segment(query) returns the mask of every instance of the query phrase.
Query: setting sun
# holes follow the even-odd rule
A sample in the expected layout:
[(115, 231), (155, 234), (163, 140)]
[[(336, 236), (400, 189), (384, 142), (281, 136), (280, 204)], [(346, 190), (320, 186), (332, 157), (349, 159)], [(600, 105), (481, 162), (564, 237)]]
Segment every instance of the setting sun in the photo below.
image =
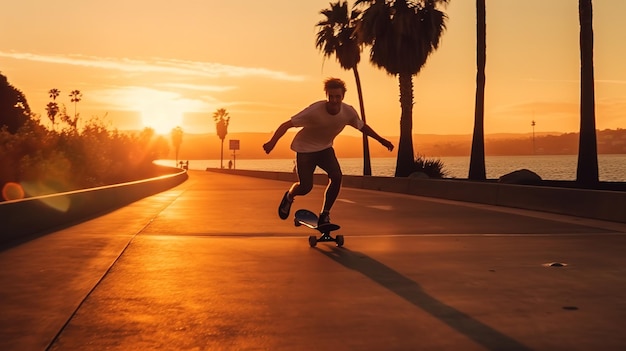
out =
[(140, 114), (142, 126), (154, 129), (156, 133), (164, 135), (169, 134), (173, 128), (182, 125), (184, 113), (201, 110), (205, 108), (200, 101), (194, 100), (186, 99), (176, 92), (159, 90), (142, 87), (136, 87), (124, 91), (121, 103), (126, 109), (138, 111)]
[(170, 104), (160, 102), (152, 106), (146, 106), (140, 110), (142, 123), (144, 127), (148, 127), (154, 129), (157, 134), (165, 135), (170, 133), (171, 130), (177, 126), (181, 126), (182, 120), (183, 112)]

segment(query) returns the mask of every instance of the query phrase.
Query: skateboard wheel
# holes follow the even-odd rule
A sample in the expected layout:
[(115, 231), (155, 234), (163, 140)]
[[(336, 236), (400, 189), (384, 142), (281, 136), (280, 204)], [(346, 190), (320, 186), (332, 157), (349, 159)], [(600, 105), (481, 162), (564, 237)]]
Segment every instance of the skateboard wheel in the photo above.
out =
[(317, 239), (316, 236), (309, 236), (309, 243), (310, 247), (315, 247), (317, 243)]
[(336, 238), (336, 244), (338, 247), (342, 247), (344, 243), (344, 236), (342, 235), (337, 235)]

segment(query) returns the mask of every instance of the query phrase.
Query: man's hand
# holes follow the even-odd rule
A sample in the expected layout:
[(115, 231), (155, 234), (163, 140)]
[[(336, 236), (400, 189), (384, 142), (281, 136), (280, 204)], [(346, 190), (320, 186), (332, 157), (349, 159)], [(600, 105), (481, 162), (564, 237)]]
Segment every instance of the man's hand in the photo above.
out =
[(263, 145), (263, 149), (265, 150), (266, 154), (269, 154), (274, 148), (278, 141), (286, 132), (289, 128), (293, 127), (293, 122), (292, 124), (291, 120), (287, 120), (286, 122), (282, 123), (274, 133), (274, 134), (270, 140)]
[(384, 138), (381, 142), (381, 144), (385, 147), (390, 151), (393, 151), (394, 147), (394, 145), (392, 143), (385, 139)]
[(265, 150), (266, 154), (268, 154), (272, 151), (275, 146), (275, 143), (271, 142), (273, 141), (269, 141), (263, 145), (263, 149)]

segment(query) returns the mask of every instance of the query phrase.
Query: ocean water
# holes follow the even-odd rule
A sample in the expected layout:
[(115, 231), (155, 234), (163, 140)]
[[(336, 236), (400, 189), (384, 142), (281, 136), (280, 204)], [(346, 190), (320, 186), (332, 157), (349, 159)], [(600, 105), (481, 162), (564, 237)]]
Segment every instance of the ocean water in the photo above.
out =
[[(486, 166), (487, 178), (496, 179), (503, 175), (519, 169), (528, 169), (536, 173), (546, 180), (576, 180), (577, 155), (531, 155), (529, 156), (487, 156), (485, 162)], [(626, 155), (622, 154), (598, 155), (600, 181), (607, 181), (626, 182)], [(240, 169), (290, 172), (294, 169), (295, 159), (236, 159), (234, 167)], [(443, 163), (447, 178), (455, 178), (466, 179), (469, 171), (469, 157), (438, 157)], [(391, 158), (375, 158), (371, 160), (373, 176), (394, 176), (396, 157)], [(349, 175), (363, 175), (363, 160), (359, 158), (344, 158), (339, 160), (344, 174)], [(195, 170), (204, 170), (208, 168), (220, 168), (220, 160), (189, 160), (189, 168)], [(175, 166), (175, 160), (159, 160), (155, 163), (170, 166)], [(223, 161), (224, 167), (228, 167), (228, 158)]]

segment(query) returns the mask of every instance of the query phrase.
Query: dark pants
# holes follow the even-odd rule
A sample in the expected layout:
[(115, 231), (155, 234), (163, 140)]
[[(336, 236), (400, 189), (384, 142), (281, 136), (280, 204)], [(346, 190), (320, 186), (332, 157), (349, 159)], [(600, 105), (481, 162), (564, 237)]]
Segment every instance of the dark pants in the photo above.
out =
[(322, 208), (322, 212), (329, 212), (338, 196), (341, 186), (342, 172), (333, 148), (332, 147), (321, 151), (309, 153), (297, 153), (296, 159), (297, 171), (299, 182), (292, 185), (290, 193), (293, 197), (307, 194), (312, 190), (315, 167), (319, 167), (327, 173), (329, 178), (329, 183), (326, 189), (324, 201)]

